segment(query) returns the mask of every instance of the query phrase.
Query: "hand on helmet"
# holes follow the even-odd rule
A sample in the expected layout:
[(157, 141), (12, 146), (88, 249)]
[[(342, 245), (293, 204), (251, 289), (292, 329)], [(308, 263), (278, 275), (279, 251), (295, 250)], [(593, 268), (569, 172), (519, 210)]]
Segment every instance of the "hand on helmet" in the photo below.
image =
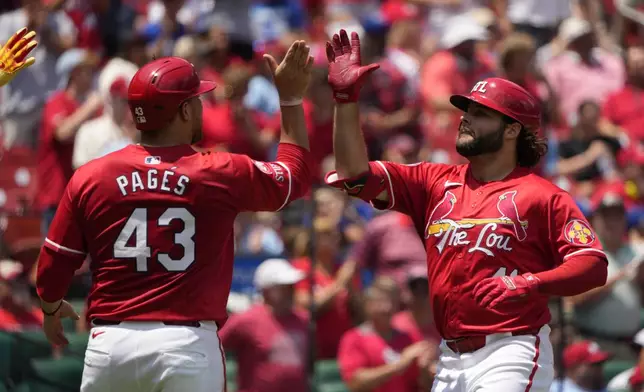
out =
[(336, 102), (340, 103), (357, 102), (360, 89), (369, 74), (379, 68), (379, 64), (371, 64), (366, 66), (362, 66), (360, 48), (360, 40), (357, 32), (352, 32), (350, 41), (346, 30), (340, 30), (340, 33), (333, 36), (332, 42), (326, 42), (326, 53), (329, 64), (329, 72), (328, 81), (332, 88)]

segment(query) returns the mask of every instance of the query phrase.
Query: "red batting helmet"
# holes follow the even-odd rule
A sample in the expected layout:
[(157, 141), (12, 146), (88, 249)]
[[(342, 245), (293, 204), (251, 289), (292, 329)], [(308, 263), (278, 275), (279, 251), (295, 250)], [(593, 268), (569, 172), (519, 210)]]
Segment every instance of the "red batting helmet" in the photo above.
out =
[(525, 128), (536, 131), (540, 127), (541, 117), (541, 110), (539, 102), (527, 91), (519, 85), (502, 78), (489, 78), (482, 81), (477, 82), (468, 95), (452, 95), (449, 100), (453, 105), (463, 111), (467, 111), (470, 103), (475, 102), (482, 105), (499, 112), (513, 119), (522, 124)]
[(128, 92), (128, 102), (133, 116), (135, 120), (137, 129), (144, 131), (158, 129), (168, 124), (173, 118), (181, 104), (188, 99), (213, 90), (216, 86), (214, 82), (200, 80), (193, 65), (184, 59), (176, 57), (168, 57), (155, 60), (145, 65), (137, 71), (129, 85)]

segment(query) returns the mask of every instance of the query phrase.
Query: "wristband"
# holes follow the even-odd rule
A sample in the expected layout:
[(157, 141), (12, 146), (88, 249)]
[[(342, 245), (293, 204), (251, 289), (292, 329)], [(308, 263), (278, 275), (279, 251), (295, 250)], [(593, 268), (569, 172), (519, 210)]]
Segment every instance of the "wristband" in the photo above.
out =
[(58, 306), (54, 311), (49, 313), (45, 311), (45, 310), (41, 308), (42, 313), (46, 316), (53, 316), (59, 311), (62, 306), (63, 302), (63, 300), (61, 300)]
[(297, 98), (299, 99), (284, 100), (280, 100), (280, 106), (288, 107), (297, 106), (302, 104), (303, 100), (302, 98)]

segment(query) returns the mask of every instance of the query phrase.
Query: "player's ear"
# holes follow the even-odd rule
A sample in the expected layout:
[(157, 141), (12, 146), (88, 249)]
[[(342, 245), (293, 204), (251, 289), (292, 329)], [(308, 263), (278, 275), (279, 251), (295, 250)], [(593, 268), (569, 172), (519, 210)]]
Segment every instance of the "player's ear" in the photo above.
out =
[(514, 123), (507, 124), (505, 130), (505, 137), (508, 139), (517, 139), (519, 136), (522, 126), (517, 122), (512, 122)]
[(187, 121), (191, 118), (192, 114), (190, 108), (190, 100), (189, 100), (182, 102), (179, 108), (178, 113), (179, 115), (183, 121)]

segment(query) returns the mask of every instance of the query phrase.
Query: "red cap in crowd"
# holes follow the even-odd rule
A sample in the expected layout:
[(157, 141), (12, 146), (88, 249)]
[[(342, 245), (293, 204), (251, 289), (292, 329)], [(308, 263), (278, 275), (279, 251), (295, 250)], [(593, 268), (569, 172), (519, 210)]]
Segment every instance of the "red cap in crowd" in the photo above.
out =
[(110, 95), (126, 99), (128, 95), (128, 84), (125, 78), (120, 77), (113, 81), (110, 86), (109, 91)]
[(614, 182), (612, 183), (604, 184), (594, 193), (590, 200), (591, 208), (593, 213), (601, 209), (610, 208), (625, 208), (625, 188), (623, 182)]
[(563, 356), (564, 367), (569, 368), (584, 364), (595, 364), (603, 362), (609, 359), (612, 355), (609, 353), (601, 350), (598, 344), (592, 341), (584, 340), (571, 344), (565, 348)]

